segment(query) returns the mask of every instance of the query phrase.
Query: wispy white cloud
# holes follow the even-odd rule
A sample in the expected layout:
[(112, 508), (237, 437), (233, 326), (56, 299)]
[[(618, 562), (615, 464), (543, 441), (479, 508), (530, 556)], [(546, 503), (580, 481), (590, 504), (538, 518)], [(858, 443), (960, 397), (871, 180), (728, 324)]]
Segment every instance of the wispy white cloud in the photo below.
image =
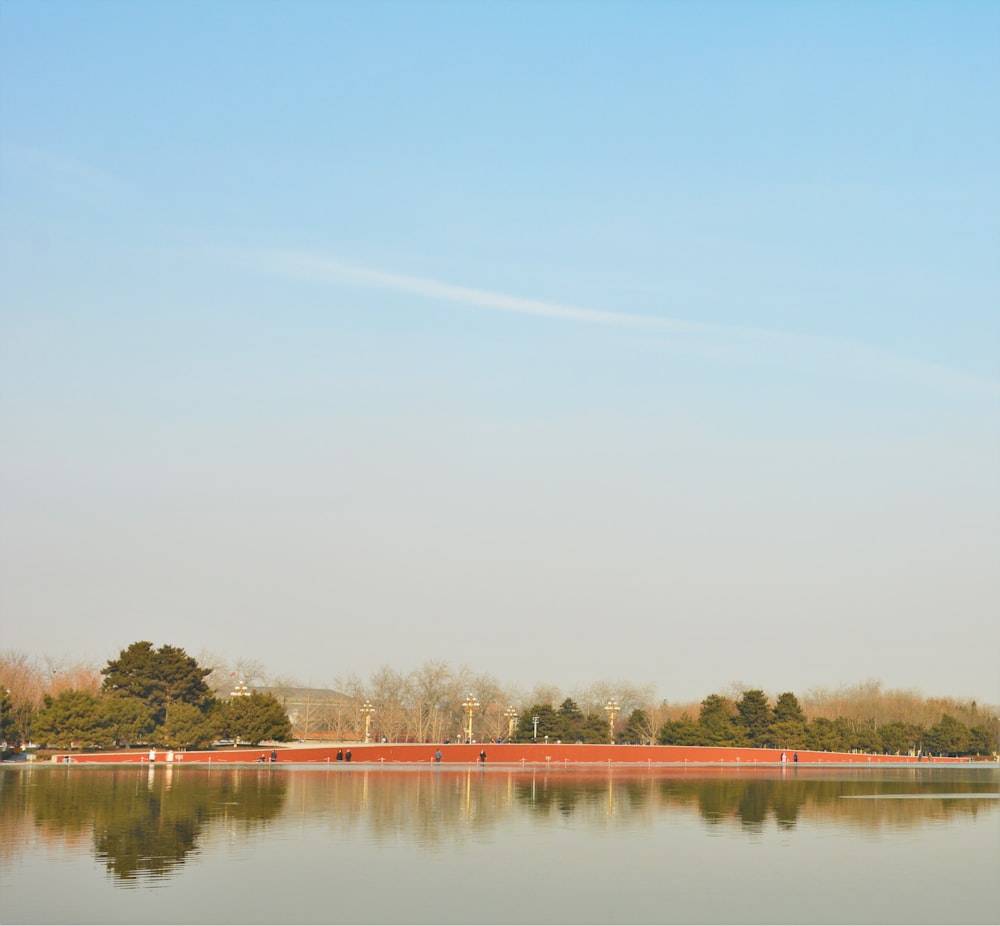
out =
[(73, 196), (90, 201), (117, 198), (133, 195), (135, 191), (120, 178), (87, 162), (52, 151), (12, 144), (2, 144), (0, 148), (0, 162), (11, 176), (17, 175), (36, 185), (40, 185), (64, 196)]
[(760, 357), (789, 361), (798, 366), (863, 370), (890, 377), (919, 381), (931, 387), (1000, 396), (1000, 381), (970, 374), (949, 367), (885, 351), (852, 341), (753, 327), (696, 322), (670, 317), (591, 309), (464, 286), (441, 281), (356, 266), (315, 252), (277, 249), (231, 252), (260, 271), (316, 284), (347, 285), (407, 293), (469, 307), (586, 324), (638, 330), (695, 340), (703, 344), (728, 345)]

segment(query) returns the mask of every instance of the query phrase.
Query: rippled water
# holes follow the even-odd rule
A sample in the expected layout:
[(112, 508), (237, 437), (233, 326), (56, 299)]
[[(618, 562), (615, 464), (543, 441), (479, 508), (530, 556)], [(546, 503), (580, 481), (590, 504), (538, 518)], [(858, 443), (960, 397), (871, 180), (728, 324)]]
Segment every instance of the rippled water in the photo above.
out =
[(824, 769), (755, 770), (459, 767), (309, 767), (284, 764), (274, 767), (4, 766), (0, 771), (0, 920), (4, 923), (711, 923), (996, 923), (1000, 909), (1000, 771), (996, 766), (882, 770)]

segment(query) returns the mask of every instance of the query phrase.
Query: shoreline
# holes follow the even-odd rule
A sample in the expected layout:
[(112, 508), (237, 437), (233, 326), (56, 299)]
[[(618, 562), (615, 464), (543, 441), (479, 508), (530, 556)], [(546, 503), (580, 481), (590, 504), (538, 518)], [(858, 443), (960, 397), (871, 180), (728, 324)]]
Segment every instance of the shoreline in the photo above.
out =
[[(925, 768), (938, 766), (997, 767), (996, 760), (973, 761), (970, 757), (920, 757), (755, 748), (698, 746), (636, 746), (632, 745), (483, 743), (463, 744), (313, 744), (295, 743), (194, 751), (155, 749), (153, 765), (277, 764), (354, 766), (391, 765), (468, 765), (517, 767), (624, 766), (636, 767), (763, 768), (776, 769), (806, 767), (894, 767)], [(118, 750), (92, 753), (57, 753), (37, 764), (151, 764), (149, 751)], [(481, 761), (480, 752), (486, 752), (486, 762)], [(439, 750), (440, 760), (434, 760)]]

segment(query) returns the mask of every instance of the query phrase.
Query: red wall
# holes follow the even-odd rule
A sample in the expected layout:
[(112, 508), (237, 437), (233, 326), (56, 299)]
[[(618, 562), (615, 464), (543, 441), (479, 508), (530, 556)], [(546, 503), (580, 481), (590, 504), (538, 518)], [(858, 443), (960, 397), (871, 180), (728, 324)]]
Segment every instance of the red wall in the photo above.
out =
[[(441, 749), (443, 763), (477, 763), (481, 749), (487, 752), (487, 763), (513, 764), (626, 763), (715, 764), (733, 766), (752, 766), (759, 763), (780, 764), (782, 750), (722, 747), (652, 746), (625, 746), (570, 744), (369, 744), (337, 746), (276, 747), (279, 762), (335, 762), (338, 749), (351, 750), (353, 763), (432, 763), (435, 751)], [(833, 763), (855, 763), (861, 765), (913, 763), (918, 760), (908, 756), (863, 755), (797, 750), (800, 764)], [(231, 749), (174, 753), (174, 762), (254, 762), (262, 755), (270, 755), (271, 747), (259, 747), (260, 751), (243, 749)], [(148, 754), (143, 752), (96, 754), (72, 754), (72, 762), (148, 762)], [(935, 758), (921, 762), (942, 763), (968, 762), (968, 759)], [(156, 762), (166, 762), (167, 751), (157, 749)], [(787, 764), (792, 765), (796, 750), (785, 750)], [(64, 761), (65, 755), (55, 756), (55, 761)]]

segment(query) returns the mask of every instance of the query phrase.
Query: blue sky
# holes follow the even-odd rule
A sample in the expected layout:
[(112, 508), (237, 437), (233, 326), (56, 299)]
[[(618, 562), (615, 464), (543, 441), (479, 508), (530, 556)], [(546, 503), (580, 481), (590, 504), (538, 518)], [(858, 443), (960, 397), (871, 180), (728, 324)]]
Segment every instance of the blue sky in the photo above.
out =
[(138, 638), (264, 662), (270, 672), (315, 683), (438, 658), (523, 686), (652, 681), (668, 700), (695, 699), (739, 681), (775, 692), (866, 681), (1000, 702), (1000, 7), (993, 3), (82, 3), (0, 1), (0, 647), (101, 662)]

